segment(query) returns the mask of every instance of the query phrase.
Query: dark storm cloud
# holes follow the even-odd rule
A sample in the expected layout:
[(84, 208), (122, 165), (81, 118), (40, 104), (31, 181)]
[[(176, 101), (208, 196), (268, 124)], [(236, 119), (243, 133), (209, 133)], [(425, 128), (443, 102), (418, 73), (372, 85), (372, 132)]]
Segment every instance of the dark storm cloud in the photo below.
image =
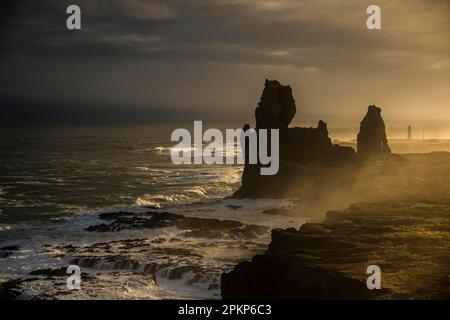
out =
[[(218, 75), (229, 71), (239, 74), (238, 68), (250, 68), (255, 76), (268, 68), (279, 67), (328, 73), (354, 73), (355, 79), (367, 73), (420, 72), (427, 69), (445, 73), (450, 69), (448, 40), (449, 30), (448, 18), (449, 2), (444, 0), (435, 1), (431, 7), (427, 1), (379, 1), (383, 17), (383, 31), (369, 33), (365, 27), (365, 12), (368, 2), (358, 0), (340, 1), (318, 0), (299, 1), (295, 0), (218, 0), (214, 1), (186, 0), (149, 1), (145, 0), (81, 0), (77, 1), (55, 0), (18, 1), (16, 5), (3, 11), (0, 62), (2, 69), (0, 94), (5, 97), (17, 96), (46, 101), (56, 100), (64, 105), (64, 99), (81, 104), (96, 104), (149, 105), (157, 108), (162, 105), (197, 105), (205, 107), (194, 93), (196, 78), (213, 74), (211, 62), (216, 70), (213, 75), (216, 83), (227, 82), (230, 75)], [(76, 2), (82, 9), (82, 31), (70, 32), (65, 27), (66, 7)], [(17, 104), (8, 98), (1, 103), (3, 108)], [(146, 90), (136, 90), (144, 80), (147, 84)], [(178, 88), (179, 97), (172, 95), (172, 88)], [(196, 67), (177, 67), (185, 62)], [(206, 101), (211, 101), (207, 92), (201, 97)], [(223, 106), (226, 102), (217, 98), (217, 104)], [(139, 70), (132, 75), (129, 70)]]
[[(193, 121), (201, 116), (190, 110), (184, 110), (175, 106), (153, 108), (155, 107), (132, 106), (122, 107), (124, 106), (110, 105), (105, 106), (99, 103), (93, 103), (75, 104), (65, 101), (59, 101), (51, 99), (35, 99), (19, 98), (16, 96), (2, 96), (2, 108), (0, 108), (0, 125), (7, 125), (56, 124), (60, 125), (83, 124), (97, 124), (106, 123), (111, 124), (134, 123), (151, 123)], [(64, 104), (64, 108), (61, 108), (61, 104)]]
[[(350, 1), (354, 6), (325, 1), (180, 1), (172, 0), (158, 2), (139, 0), (123, 1), (91, 0), (79, 1), (83, 11), (83, 31), (71, 35), (65, 28), (65, 7), (73, 1), (52, 1), (48, 0), (19, 5), (16, 9), (10, 23), (10, 33), (6, 36), (10, 48), (3, 53), (26, 54), (34, 57), (70, 60), (89, 60), (97, 62), (118, 62), (127, 61), (189, 59), (221, 61), (251, 64), (284, 64), (302, 67), (332, 68), (337, 66), (354, 67), (356, 59), (367, 63), (359, 65), (382, 65), (387, 59), (380, 59), (380, 54), (411, 49), (422, 49), (419, 43), (413, 45), (408, 37), (417, 36), (414, 32), (421, 29), (410, 28), (410, 32), (368, 34), (365, 28), (364, 1)], [(414, 2), (399, 1), (397, 6), (405, 16)], [(438, 0), (433, 10), (437, 13), (442, 7), (442, 15), (448, 7), (448, 2)], [(443, 48), (427, 48), (431, 54), (442, 55), (446, 53)], [(355, 11), (359, 13), (361, 24), (356, 24), (354, 20)], [(321, 10), (330, 14), (320, 14)]]

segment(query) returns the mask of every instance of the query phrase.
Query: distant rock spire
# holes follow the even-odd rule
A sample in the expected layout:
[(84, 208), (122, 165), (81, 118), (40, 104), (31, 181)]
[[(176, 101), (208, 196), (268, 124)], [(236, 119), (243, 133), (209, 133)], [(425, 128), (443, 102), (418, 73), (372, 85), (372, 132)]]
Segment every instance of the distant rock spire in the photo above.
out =
[(391, 153), (386, 136), (385, 125), (381, 115), (381, 109), (372, 104), (368, 109), (368, 111), (361, 123), (360, 127), (360, 131), (357, 138), (357, 153), (360, 158), (367, 158), (381, 156)]
[(318, 124), (317, 130), (318, 128), (319, 132), (322, 132), (323, 134), (323, 135), (327, 136), (329, 135), (327, 125), (328, 124), (321, 120), (320, 120)]

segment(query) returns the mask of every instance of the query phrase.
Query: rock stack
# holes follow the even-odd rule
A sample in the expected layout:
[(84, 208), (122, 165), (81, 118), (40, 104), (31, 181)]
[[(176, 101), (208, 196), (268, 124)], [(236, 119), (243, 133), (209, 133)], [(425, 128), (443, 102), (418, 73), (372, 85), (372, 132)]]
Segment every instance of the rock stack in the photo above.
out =
[(280, 129), (287, 128), (296, 113), (296, 105), (292, 94), (292, 90), (290, 86), (283, 86), (276, 80), (271, 81), (266, 79), (265, 82), (265, 87), (262, 94), (261, 99), (255, 111), (256, 125), (256, 129)]
[[(319, 121), (317, 128), (303, 128), (299, 127), (289, 128), (291, 122), (296, 113), (296, 106), (291, 87), (282, 85), (277, 80), (266, 80), (264, 89), (258, 106), (255, 111), (256, 125), (256, 130), (265, 129), (279, 129), (280, 133), (280, 168), (277, 175), (271, 176), (260, 176), (260, 164), (246, 164), (244, 170), (242, 178), (242, 186), (234, 196), (239, 197), (275, 197), (286, 195), (286, 191), (291, 189), (290, 186), (301, 187), (302, 181), (316, 179), (315, 174), (308, 169), (309, 165), (321, 166), (325, 169), (345, 163), (354, 163), (356, 159), (355, 151), (351, 148), (334, 145), (328, 135), (327, 124), (323, 121)], [(247, 131), (250, 127), (246, 125), (243, 129)]]
[(361, 123), (360, 127), (360, 131), (357, 138), (357, 147), (358, 157), (362, 159), (377, 158), (383, 157), (391, 153), (386, 136), (385, 125), (381, 115), (381, 109), (372, 104), (368, 109), (368, 111)]

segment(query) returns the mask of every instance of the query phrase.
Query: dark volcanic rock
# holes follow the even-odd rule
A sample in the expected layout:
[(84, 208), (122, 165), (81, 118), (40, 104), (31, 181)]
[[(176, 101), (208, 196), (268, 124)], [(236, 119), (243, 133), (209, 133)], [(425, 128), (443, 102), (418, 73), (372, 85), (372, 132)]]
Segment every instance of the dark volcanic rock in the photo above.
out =
[(221, 280), (221, 284), (222, 298), (226, 300), (232, 299), (290, 300), (339, 299), (367, 299), (382, 294), (378, 291), (369, 291), (363, 282), (351, 278), (347, 278), (341, 273), (331, 270), (305, 266), (300, 259), (290, 256), (260, 256), (254, 256), (253, 261), (240, 263), (232, 272), (223, 274)]
[[(235, 194), (236, 197), (279, 197), (286, 194), (287, 190), (294, 189), (306, 185), (318, 177), (310, 170), (311, 166), (320, 166), (326, 171), (330, 168), (345, 165), (353, 165), (356, 159), (355, 151), (349, 147), (343, 147), (333, 144), (328, 134), (327, 123), (319, 121), (317, 128), (287, 128), (296, 113), (296, 107), (290, 86), (283, 86), (277, 80), (272, 81), (266, 80), (261, 100), (255, 112), (256, 120), (256, 130), (263, 129), (279, 129), (279, 150), (280, 164), (278, 173), (273, 176), (261, 176), (259, 164), (249, 164), (246, 156), (246, 163), (242, 177), (242, 186)], [(249, 125), (244, 125), (244, 131), (250, 129)]]
[(368, 111), (361, 123), (357, 141), (357, 148), (358, 156), (364, 159), (367, 158), (384, 156), (391, 153), (386, 136), (385, 125), (381, 115), (381, 109), (372, 104), (368, 109)]
[(130, 213), (122, 211), (118, 211), (120, 212), (108, 212), (100, 214), (99, 217), (100, 219), (109, 221), (117, 219), (123, 216), (131, 215), (130, 214)]
[(242, 206), (236, 205), (226, 205), (226, 207), (232, 210), (236, 210), (240, 208), (242, 208)]
[(21, 279), (14, 279), (0, 284), (0, 300), (4, 301), (5, 300), (15, 300), (21, 293), (19, 286), (21, 283)]
[(30, 275), (38, 276), (57, 277), (64, 277), (68, 276), (66, 267), (62, 267), (60, 268), (55, 268), (43, 269), (35, 270), (30, 272)]
[(175, 227), (181, 230), (185, 230), (184, 236), (191, 237), (214, 238), (227, 238), (254, 239), (268, 231), (268, 227), (257, 225), (249, 225), (230, 220), (222, 220), (209, 218), (187, 217), (166, 212), (153, 212), (137, 213), (122, 212), (111, 214), (104, 214), (99, 217), (113, 221), (109, 224), (102, 224), (90, 226), (85, 230), (92, 232), (115, 232), (128, 229), (154, 229), (168, 227)]
[[(268, 250), (264, 255), (254, 257), (252, 261), (238, 264), (233, 271), (223, 274), (221, 280), (222, 299), (422, 299), (450, 299), (450, 291), (449, 269), (450, 263), (450, 200), (446, 199), (441, 201), (391, 201), (383, 203), (364, 203), (352, 206), (345, 210), (329, 212), (326, 220), (320, 224), (305, 224), (299, 229), (273, 230), (271, 243)], [(378, 265), (381, 269), (381, 290), (368, 290), (366, 286), (367, 275), (366, 270), (369, 265)]]
[(21, 249), (20, 248), (19, 246), (6, 246), (8, 247), (4, 247), (0, 248), (0, 258), (6, 258), (15, 252)]
[(114, 231), (113, 226), (105, 224), (98, 224), (100, 225), (95, 225), (89, 226), (86, 230), (89, 232), (110, 232)]
[[(345, 176), (341, 174), (343, 168), (348, 166), (353, 167), (356, 163), (356, 154), (352, 148), (333, 145), (328, 135), (327, 125), (321, 121), (316, 128), (288, 128), (280, 130), (280, 162), (278, 174), (271, 176), (261, 176), (260, 164), (246, 164), (243, 171), (241, 188), (233, 195), (240, 198), (247, 197), (281, 197), (301, 195), (306, 198), (307, 194), (301, 192), (305, 187), (312, 194), (319, 196), (322, 190), (332, 187), (347, 184), (351, 176)], [(320, 187), (316, 190), (312, 190), (316, 187)]]
[(106, 213), (99, 216), (101, 219), (113, 221), (109, 224), (101, 224), (87, 227), (87, 231), (92, 232), (116, 232), (125, 229), (154, 229), (172, 226), (184, 218), (184, 216), (174, 214), (166, 212), (150, 212), (140, 213), (119, 212), (115, 213)]
[(266, 79), (265, 82), (265, 87), (262, 94), (261, 99), (255, 111), (256, 123), (256, 128), (259, 129), (287, 128), (296, 112), (296, 108), (295, 101), (292, 94), (292, 90), (290, 86), (283, 86), (276, 80), (271, 81)]

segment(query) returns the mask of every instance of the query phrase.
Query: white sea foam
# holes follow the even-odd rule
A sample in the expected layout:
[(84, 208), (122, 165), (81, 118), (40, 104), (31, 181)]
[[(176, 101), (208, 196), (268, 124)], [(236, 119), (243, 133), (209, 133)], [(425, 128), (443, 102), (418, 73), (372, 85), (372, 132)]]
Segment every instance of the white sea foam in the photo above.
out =
[[(97, 274), (95, 282), (85, 283), (85, 291), (73, 293), (61, 298), (66, 299), (88, 298), (121, 299), (125, 298), (136, 299), (220, 299), (219, 280), (221, 273), (230, 269), (238, 261), (248, 259), (253, 255), (264, 251), (270, 239), (270, 231), (251, 241), (241, 239), (205, 238), (191, 238), (184, 236), (184, 231), (174, 227), (154, 229), (128, 230), (112, 233), (85, 232), (88, 226), (103, 223), (98, 217), (98, 213), (114, 211), (108, 208), (102, 211), (75, 215), (46, 230), (41, 228), (29, 226), (24, 232), (32, 239), (9, 244), (19, 244), (22, 249), (10, 258), (0, 260), (0, 269), (12, 277), (28, 274), (31, 270), (65, 266), (69, 265), (70, 257), (64, 259), (54, 258), (60, 254), (66, 254), (65, 249), (53, 249), (47, 252), (41, 250), (42, 245), (70, 244), (86, 248), (95, 243), (112, 243), (109, 249), (110, 253), (100, 252), (95, 254), (116, 256), (125, 254), (120, 240), (146, 239), (148, 247), (129, 248), (126, 252), (129, 263), (122, 265), (120, 270), (114, 269), (114, 264), (106, 260), (88, 268), (81, 266), (83, 272)], [(171, 208), (170, 212), (187, 216), (239, 221), (245, 224), (257, 224), (274, 228), (290, 226), (299, 226), (304, 222), (303, 218), (292, 218), (260, 214), (264, 210), (276, 207), (289, 207), (292, 203), (287, 200), (261, 199), (257, 200), (241, 199), (227, 199)], [(159, 264), (156, 275), (156, 286), (148, 275), (136, 273), (150, 263)], [(41, 287), (35, 286), (27, 294), (31, 295), (41, 293), (42, 288), (47, 288), (53, 293), (51, 280), (42, 279)], [(196, 255), (188, 256), (171, 255), (170, 250), (190, 250)], [(180, 277), (172, 278), (174, 270), (183, 266), (188, 268)], [(166, 239), (156, 245), (161, 254), (151, 253), (155, 245), (152, 241), (158, 239)], [(135, 212), (145, 212), (145, 208), (132, 207), (125, 210)], [(172, 202), (174, 198), (163, 198)], [(140, 264), (136, 270), (135, 262)], [(201, 193), (201, 189), (194, 189)]]
[[(0, 232), (6, 231), (11, 229), (11, 226), (6, 224), (0, 224)], [(1, 213), (1, 209), (0, 211)]]
[[(145, 151), (153, 151), (157, 153), (157, 154), (166, 155), (170, 155), (171, 151), (176, 152), (191, 153), (200, 148), (194, 147), (196, 146), (186, 147), (163, 146), (158, 146), (153, 149), (145, 149)], [(240, 144), (234, 143), (233, 145), (232, 143), (232, 148), (227, 148), (226, 146), (218, 147), (213, 151), (216, 153), (224, 156), (231, 155), (236, 155), (239, 153), (240, 149)], [(203, 145), (206, 146), (207, 144)]]

